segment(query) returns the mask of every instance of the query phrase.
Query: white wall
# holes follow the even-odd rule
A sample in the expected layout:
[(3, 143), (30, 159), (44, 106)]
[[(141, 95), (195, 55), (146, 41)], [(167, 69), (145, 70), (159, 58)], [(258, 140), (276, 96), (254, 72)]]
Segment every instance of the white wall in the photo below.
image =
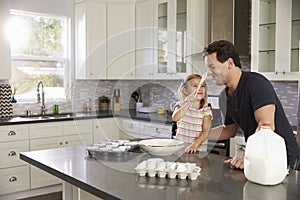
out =
[(58, 15), (62, 15), (66, 16), (73, 17), (74, 5), (73, 7), (74, 1), (75, 0), (11, 0), (11, 7), (12, 9), (25, 11), (43, 13)]

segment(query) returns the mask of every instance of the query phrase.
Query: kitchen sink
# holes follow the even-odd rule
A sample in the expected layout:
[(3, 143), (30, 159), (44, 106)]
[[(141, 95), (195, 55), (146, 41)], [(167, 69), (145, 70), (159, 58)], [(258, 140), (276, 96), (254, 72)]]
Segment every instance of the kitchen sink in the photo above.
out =
[(65, 114), (51, 115), (38, 115), (24, 116), (20, 117), (26, 119), (39, 120), (55, 119), (67, 118), (70, 118), (74, 116), (73, 113), (63, 113)]

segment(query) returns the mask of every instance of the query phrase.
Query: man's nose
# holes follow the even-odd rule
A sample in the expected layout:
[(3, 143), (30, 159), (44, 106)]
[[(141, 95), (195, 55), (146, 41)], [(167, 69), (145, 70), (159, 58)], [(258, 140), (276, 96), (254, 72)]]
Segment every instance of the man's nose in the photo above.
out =
[(207, 68), (207, 75), (210, 76), (212, 75), (212, 72), (210, 68)]

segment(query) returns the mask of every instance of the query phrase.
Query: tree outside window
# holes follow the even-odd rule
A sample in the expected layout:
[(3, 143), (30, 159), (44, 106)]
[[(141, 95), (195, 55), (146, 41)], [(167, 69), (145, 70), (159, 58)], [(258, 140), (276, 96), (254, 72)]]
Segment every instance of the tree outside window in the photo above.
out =
[(67, 77), (68, 71), (67, 47), (68, 35), (67, 31), (68, 27), (66, 17), (58, 17), (46, 15), (22, 13), (23, 12), (12, 11), (9, 26), (9, 35), (11, 47), (12, 65), (12, 78), (10, 81), (16, 91), (15, 97), (20, 102), (33, 102), (36, 98), (36, 89), (38, 81), (43, 81), (46, 100), (58, 100), (66, 98), (66, 91), (67, 80), (64, 78)]

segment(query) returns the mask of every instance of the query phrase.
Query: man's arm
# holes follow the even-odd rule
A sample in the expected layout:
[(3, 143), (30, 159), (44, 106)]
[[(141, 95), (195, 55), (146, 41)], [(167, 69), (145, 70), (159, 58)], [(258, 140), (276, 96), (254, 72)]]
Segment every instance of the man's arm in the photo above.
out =
[(231, 124), (229, 125), (225, 125), (227, 126), (221, 125), (217, 127), (211, 128), (209, 133), (208, 135), (208, 139), (210, 140), (214, 140), (216, 141), (221, 140), (225, 140), (235, 136), (238, 126), (235, 124)]
[[(256, 110), (254, 113), (255, 118), (258, 124), (256, 131), (256, 132), (260, 130), (262, 124), (265, 123), (269, 123), (271, 126), (271, 128), (274, 132), (275, 127), (274, 122), (275, 110), (276, 108), (274, 104), (270, 104), (262, 107)], [(240, 169), (244, 169), (244, 156), (240, 157), (235, 157), (224, 161), (224, 163), (229, 164), (231, 168)]]
[(274, 104), (269, 104), (271, 105), (266, 105), (258, 109), (254, 112), (254, 116), (258, 124), (256, 131), (256, 132), (260, 130), (262, 124), (265, 123), (269, 123), (271, 126), (271, 130), (275, 131), (275, 125), (274, 121), (275, 113), (276, 108)]

